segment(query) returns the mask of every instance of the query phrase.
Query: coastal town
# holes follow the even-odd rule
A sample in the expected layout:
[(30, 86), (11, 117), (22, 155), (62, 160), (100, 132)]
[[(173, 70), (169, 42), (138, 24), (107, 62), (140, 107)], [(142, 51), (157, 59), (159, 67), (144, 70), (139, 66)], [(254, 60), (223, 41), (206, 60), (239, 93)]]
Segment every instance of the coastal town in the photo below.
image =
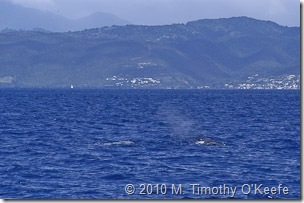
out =
[(248, 77), (247, 80), (239, 82), (230, 83), (224, 84), (223, 88), (228, 89), (300, 89), (300, 75), (285, 75), (269, 77), (270, 78), (261, 77), (257, 74)]

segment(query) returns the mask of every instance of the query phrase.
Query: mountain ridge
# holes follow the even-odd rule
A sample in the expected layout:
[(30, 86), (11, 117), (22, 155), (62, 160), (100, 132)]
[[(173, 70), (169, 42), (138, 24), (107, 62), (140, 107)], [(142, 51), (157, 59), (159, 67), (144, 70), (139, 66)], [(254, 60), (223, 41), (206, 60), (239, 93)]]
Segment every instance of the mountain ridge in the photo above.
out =
[(300, 28), (284, 27), (272, 22), (257, 20), (245, 17), (236, 17), (223, 19), (191, 21), (185, 24), (177, 24), (157, 26), (128, 25), (124, 26), (109, 26), (73, 32), (57, 33), (49, 33), (29, 31), (17, 31), (9, 33), (0, 32), (0, 59), (3, 63), (0, 67), (0, 77), (11, 77), (15, 79), (9, 85), (17, 87), (68, 87), (72, 84), (79, 87), (116, 88), (187, 88), (210, 87), (221, 87), (228, 83), (232, 83), (244, 81), (252, 75), (258, 74), (262, 77), (280, 77), (284, 75), (300, 75)]
[(98, 12), (82, 18), (76, 19), (70, 19), (60, 15), (54, 13), (49, 11), (42, 11), (38, 9), (30, 8), (14, 4), (4, 0), (0, 1), (0, 30), (6, 29), (27, 30), (31, 30), (36, 28), (50, 31), (55, 32), (63, 32), (81, 30), (88, 28), (95, 27), (109, 26), (114, 24), (119, 25), (125, 25), (131, 23), (114, 15), (106, 13)]

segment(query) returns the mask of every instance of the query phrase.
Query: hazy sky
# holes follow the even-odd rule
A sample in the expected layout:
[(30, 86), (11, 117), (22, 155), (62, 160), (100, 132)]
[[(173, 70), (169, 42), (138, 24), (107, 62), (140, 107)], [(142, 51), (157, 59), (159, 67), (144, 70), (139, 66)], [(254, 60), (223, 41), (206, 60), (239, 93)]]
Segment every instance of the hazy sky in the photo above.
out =
[(134, 24), (140, 24), (153, 25), (160, 24), (183, 23), (188, 21), (207, 18), (211, 19), (216, 18), (239, 16), (246, 16), (264, 20), (270, 20), (282, 25), (293, 26), (300, 26), (300, 0), (8, 0), (27, 7), (38, 8), (44, 10), (49, 10), (58, 14), (71, 18), (78, 18), (86, 16), (98, 11), (103, 12), (110, 13), (127, 20)]

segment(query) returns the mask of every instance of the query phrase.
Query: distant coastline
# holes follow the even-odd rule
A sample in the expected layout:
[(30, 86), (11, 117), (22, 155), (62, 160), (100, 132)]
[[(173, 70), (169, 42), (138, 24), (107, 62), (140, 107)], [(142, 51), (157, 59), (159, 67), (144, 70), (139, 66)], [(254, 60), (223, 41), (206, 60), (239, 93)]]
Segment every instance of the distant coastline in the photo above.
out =
[(0, 32), (0, 50), (2, 63), (0, 67), (0, 87), (29, 87), (68, 88), (72, 86), (77, 88), (160, 89), (300, 89), (300, 28), (281, 26), (270, 21), (263, 21), (245, 17), (227, 18), (191, 21), (186, 24), (176, 24), (164, 26), (138, 26), (134, 25), (93, 28), (75, 32), (55, 33), (38, 30), (34, 31), (21, 31), (7, 30)]

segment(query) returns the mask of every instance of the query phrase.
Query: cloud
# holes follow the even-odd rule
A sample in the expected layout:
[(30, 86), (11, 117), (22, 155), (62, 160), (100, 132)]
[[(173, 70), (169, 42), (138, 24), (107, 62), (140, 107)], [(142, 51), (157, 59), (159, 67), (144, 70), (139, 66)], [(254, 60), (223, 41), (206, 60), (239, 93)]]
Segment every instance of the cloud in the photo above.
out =
[(48, 10), (51, 8), (49, 7), (53, 7), (55, 6), (55, 2), (52, 0), (10, 0), (10, 2), (27, 7), (35, 8), (44, 10)]

